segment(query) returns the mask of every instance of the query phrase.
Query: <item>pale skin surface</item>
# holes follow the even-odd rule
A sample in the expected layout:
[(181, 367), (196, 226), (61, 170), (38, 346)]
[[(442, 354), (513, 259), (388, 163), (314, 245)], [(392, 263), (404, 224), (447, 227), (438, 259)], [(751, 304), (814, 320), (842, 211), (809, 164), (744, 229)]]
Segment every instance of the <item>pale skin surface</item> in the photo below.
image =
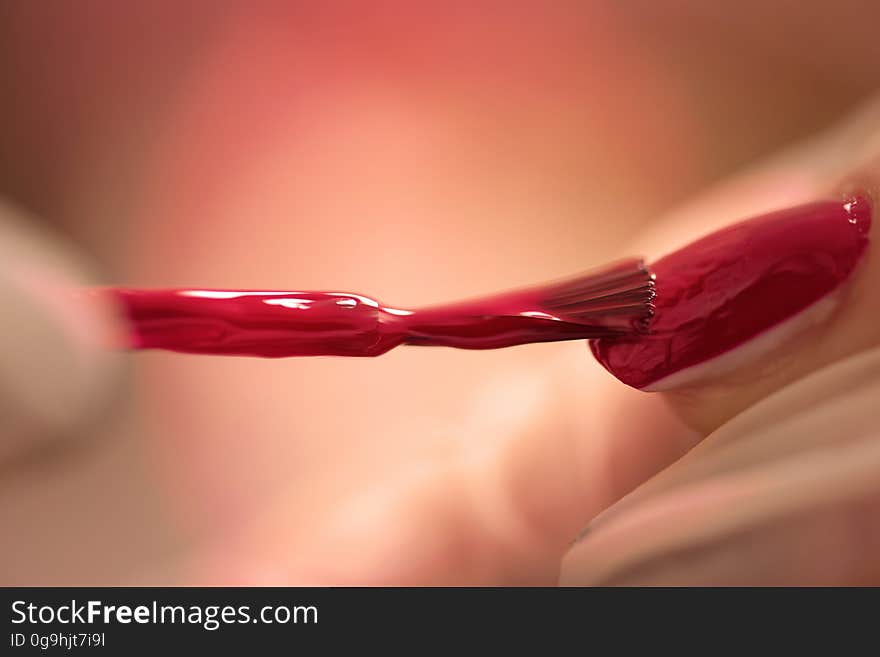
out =
[[(873, 247), (830, 320), (743, 369), (686, 391), (647, 395), (625, 388), (592, 362), (584, 344), (544, 345), (489, 354), (410, 349), (375, 361), (206, 359), (164, 354), (115, 357), (94, 345), (115, 328), (100, 309), (62, 309), (44, 292), (58, 281), (88, 281), (71, 245), (57, 247), (17, 210), (4, 210), (0, 265), (4, 350), (0, 363), (0, 504), (2, 583), (543, 584), (563, 584), (880, 583), (874, 555), (880, 551), (880, 441), (874, 408), (880, 387), (878, 266)], [(41, 144), (66, 165), (62, 176), (35, 153), (27, 166), (9, 166), (7, 189), (59, 223), (123, 282), (152, 285), (356, 287), (402, 305), (425, 296), (438, 300), (561, 275), (623, 254), (659, 255), (713, 228), (750, 214), (861, 188), (880, 199), (880, 107), (876, 104), (823, 136), (722, 183), (657, 219), (653, 212), (711, 180), (706, 155), (733, 151), (752, 135), (751, 155), (781, 142), (773, 138), (816, 100), (811, 54), (791, 50), (790, 86), (751, 106), (744, 100), (764, 86), (736, 91), (737, 70), (726, 69), (729, 91), (695, 83), (693, 94), (732, 99), (760, 117), (733, 128), (719, 115), (700, 137), (698, 121), (645, 123), (619, 112), (631, 103), (690, 108), (670, 80), (615, 57), (623, 37), (635, 48), (643, 35), (623, 18), (597, 8), (587, 22), (616, 37), (590, 54), (611, 77), (578, 78), (583, 53), (566, 50), (566, 15), (546, 17), (547, 33), (526, 31), (488, 49), (509, 56), (552, 39), (557, 54), (534, 68), (488, 64), (489, 75), (459, 84), (463, 61), (445, 68), (420, 49), (457, 47), (469, 66), (476, 50), (465, 43), (402, 44), (396, 59), (419, 64), (390, 82), (354, 75), (341, 54), (307, 44), (304, 88), (322, 88), (324, 67), (350, 76), (318, 95), (269, 94), (291, 75), (277, 62), (300, 61), (281, 20), (245, 15), (197, 57), (180, 90), (161, 78), (143, 83), (145, 112), (129, 125), (87, 120), (99, 94), (82, 100), (79, 141)], [(825, 97), (858, 97), (875, 58), (830, 44), (815, 79), (836, 79)], [(611, 82), (632, 74), (625, 103), (583, 104)], [(757, 14), (739, 27), (757, 44), (766, 36)], [(483, 113), (487, 97), (458, 102), (485, 87), (506, 102)], [(560, 83), (520, 97), (517, 90), (556, 75)], [(17, 54), (40, 71), (54, 62), (24, 50)], [(182, 30), (186, 45), (204, 38), (209, 26)], [(163, 57), (189, 62), (172, 37)], [(763, 55), (741, 74), (747, 81), (767, 67)], [(573, 537), (602, 513), (583, 540), (569, 550)], [(19, 153), (40, 140), (17, 132)], [(671, 19), (654, 27), (673, 36), (680, 21)], [(333, 246), (303, 254), (303, 240)], [(637, 155), (650, 153), (656, 165), (640, 169)], [(798, 30), (811, 37), (810, 18), (801, 17)], [(829, 105), (813, 116), (830, 117), (840, 109)], [(122, 146), (141, 157), (118, 161)], [(491, 87), (500, 70), (513, 81)], [(38, 101), (20, 114), (40, 114)], [(572, 79), (584, 87), (567, 97)], [(602, 177), (617, 166), (625, 176)]]

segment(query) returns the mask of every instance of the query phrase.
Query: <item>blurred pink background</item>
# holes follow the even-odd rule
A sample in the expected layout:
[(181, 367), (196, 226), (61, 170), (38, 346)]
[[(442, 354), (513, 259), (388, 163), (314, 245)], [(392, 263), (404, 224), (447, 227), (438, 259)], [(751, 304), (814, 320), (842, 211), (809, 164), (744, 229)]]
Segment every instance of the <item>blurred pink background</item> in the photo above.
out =
[[(623, 253), (627, 240), (659, 213), (766, 152), (827, 125), (880, 83), (875, 10), (860, 2), (582, 2), (464, 3), (402, 2), (37, 2), (6, 0), (0, 14), (0, 193), (24, 205), (80, 245), (101, 267), (103, 282), (127, 285), (338, 289), (362, 292), (402, 306), (466, 296), (576, 272)], [(493, 353), (400, 349), (376, 360), (313, 359), (274, 361), (148, 353), (133, 357), (116, 410), (73, 463), (42, 462), (45, 485), (24, 485), (13, 476), (0, 484), (0, 527), (17, 541), (0, 564), (6, 584), (114, 583), (172, 558), (287, 489), (290, 526), (306, 540), (311, 526), (385, 477), (439, 459), (469, 458), (487, 446), (462, 442), (460, 426), (477, 405), (529, 395), (529, 374), (557, 352), (554, 344)]]

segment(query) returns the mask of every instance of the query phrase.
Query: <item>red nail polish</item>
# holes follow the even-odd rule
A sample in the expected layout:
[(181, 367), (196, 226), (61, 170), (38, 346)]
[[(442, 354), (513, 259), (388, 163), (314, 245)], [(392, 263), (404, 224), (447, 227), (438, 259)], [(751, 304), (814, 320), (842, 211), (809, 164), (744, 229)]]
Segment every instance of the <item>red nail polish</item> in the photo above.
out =
[(860, 197), (844, 202), (819, 202), (774, 212), (724, 228), (656, 261), (651, 267), (656, 277), (655, 312), (649, 334), (591, 341), (591, 349), (601, 364), (621, 381), (636, 388), (662, 388), (665, 377), (710, 360), (740, 346), (813, 305), (836, 288), (850, 276), (866, 249), (872, 211), (868, 200)]

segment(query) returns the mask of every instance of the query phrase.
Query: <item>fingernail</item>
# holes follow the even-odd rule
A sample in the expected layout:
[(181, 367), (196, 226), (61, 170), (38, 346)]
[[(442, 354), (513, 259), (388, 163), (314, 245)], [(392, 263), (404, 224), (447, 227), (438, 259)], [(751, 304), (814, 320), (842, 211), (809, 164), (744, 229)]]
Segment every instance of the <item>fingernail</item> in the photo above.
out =
[(765, 354), (796, 331), (802, 318), (807, 325), (823, 320), (834, 306), (825, 300), (851, 275), (867, 249), (872, 209), (867, 197), (855, 197), (843, 202), (831, 201), (817, 202), (766, 214), (724, 228), (658, 260), (651, 267), (656, 276), (655, 314), (648, 335), (591, 341), (592, 353), (609, 372), (630, 386), (645, 390), (665, 390), (688, 384), (741, 365), (743, 361)]

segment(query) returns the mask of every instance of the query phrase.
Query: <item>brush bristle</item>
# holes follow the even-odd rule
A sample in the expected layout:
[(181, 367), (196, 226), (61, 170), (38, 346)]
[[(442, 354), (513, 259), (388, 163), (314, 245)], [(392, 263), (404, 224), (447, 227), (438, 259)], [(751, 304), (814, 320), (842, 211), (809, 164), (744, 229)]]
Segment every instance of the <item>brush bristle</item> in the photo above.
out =
[(655, 296), (654, 277), (642, 259), (627, 259), (586, 273), (548, 288), (542, 302), (548, 312), (562, 320), (596, 327), (600, 331), (605, 328), (608, 335), (618, 335), (635, 332), (644, 332), (647, 328), (654, 311), (653, 302)]

